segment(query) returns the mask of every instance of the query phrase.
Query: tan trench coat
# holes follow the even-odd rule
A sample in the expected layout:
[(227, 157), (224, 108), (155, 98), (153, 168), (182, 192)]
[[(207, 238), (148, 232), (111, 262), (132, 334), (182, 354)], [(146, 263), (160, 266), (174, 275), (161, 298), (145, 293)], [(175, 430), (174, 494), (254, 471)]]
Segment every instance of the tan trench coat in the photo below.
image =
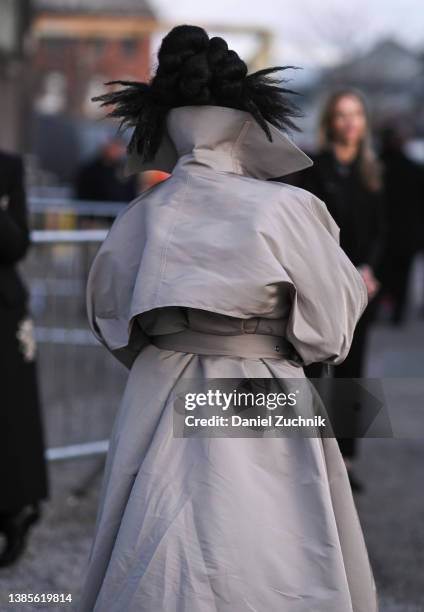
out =
[[(176, 438), (173, 434), (173, 389), (182, 378), (258, 378), (295, 379), (304, 377), (302, 365), (317, 361), (337, 364), (346, 357), (357, 322), (368, 302), (364, 282), (338, 244), (338, 228), (320, 200), (304, 190), (265, 179), (292, 173), (313, 163), (288, 138), (270, 125), (274, 140), (270, 142), (248, 113), (227, 108), (206, 106), (174, 108), (169, 114), (162, 146), (150, 167), (173, 173), (169, 179), (140, 196), (119, 215), (95, 258), (88, 281), (87, 300), (90, 325), (100, 341), (130, 369), (127, 386), (111, 436), (95, 534), (79, 608), (80, 612), (371, 612), (377, 611), (374, 581), (341, 454), (334, 438)], [(185, 344), (159, 348), (156, 338), (166, 339), (186, 331), (221, 341), (222, 351)], [(270, 341), (267, 349), (236, 340), (247, 334)], [(293, 353), (274, 355), (275, 337), (289, 342)], [(137, 158), (130, 160), (130, 170), (141, 169)]]

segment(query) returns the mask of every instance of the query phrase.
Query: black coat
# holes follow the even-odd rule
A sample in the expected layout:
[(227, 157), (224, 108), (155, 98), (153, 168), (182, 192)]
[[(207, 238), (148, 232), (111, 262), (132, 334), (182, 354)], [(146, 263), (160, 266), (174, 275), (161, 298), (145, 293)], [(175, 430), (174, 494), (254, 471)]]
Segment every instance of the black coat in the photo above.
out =
[(402, 151), (388, 151), (383, 152), (382, 159), (384, 166), (384, 180), (386, 191), (388, 230), (388, 251), (393, 252), (387, 254), (412, 255), (424, 246), (423, 232), (424, 218), (424, 169), (405, 155)]
[(325, 151), (313, 156), (314, 165), (300, 173), (297, 184), (311, 192), (325, 202), (330, 213), (340, 228), (340, 244), (356, 267), (367, 263), (373, 270), (375, 275), (379, 277), (383, 260), (387, 237), (387, 226), (383, 191), (371, 191), (364, 183), (360, 175), (358, 159), (347, 165), (340, 165), (331, 151)]
[[(304, 188), (323, 200), (340, 229), (340, 244), (354, 265), (359, 266), (366, 264), (371, 267), (376, 277), (380, 279), (382, 271), (387, 239), (387, 227), (384, 195), (383, 191), (372, 191), (363, 183), (357, 158), (350, 164), (340, 165), (331, 151), (324, 151), (312, 157), (315, 164), (296, 175), (288, 177), (288, 182)], [(373, 318), (377, 302), (372, 299), (357, 325), (349, 353), (344, 362), (334, 368), (333, 376), (340, 378), (359, 378), (364, 375), (363, 368), (368, 328)], [(348, 438), (338, 441), (344, 457), (353, 457), (356, 451), (355, 438)], [(312, 378), (321, 376), (322, 364), (314, 364), (304, 369), (308, 377)], [(330, 410), (340, 410), (340, 405), (336, 401), (334, 406), (329, 406)]]
[(27, 297), (26, 291), (20, 278), (15, 268), (15, 264), (25, 255), (29, 245), (29, 235), (26, 214), (26, 204), (23, 179), (23, 169), (21, 160), (17, 157), (0, 153), (0, 307), (21, 309), (25, 302)]
[[(76, 179), (75, 192), (76, 197), (80, 200), (89, 201), (110, 202), (126, 204), (136, 198), (138, 194), (138, 180), (136, 176), (124, 177), (124, 169), (121, 163), (107, 163), (100, 155), (80, 168)], [(109, 216), (88, 216), (86, 218), (110, 225), (113, 222), (116, 215)]]
[(32, 348), (31, 324), (27, 310), (27, 292), (15, 266), (26, 253), (30, 242), (27, 220), (22, 161), (18, 157), (0, 153), (0, 383), (0, 512), (8, 512), (47, 496), (47, 480), (44, 456), (44, 445), (37, 385), (35, 360)]
[(76, 181), (76, 195), (78, 199), (91, 201), (118, 202), (127, 203), (133, 200), (137, 195), (137, 180), (136, 176), (124, 177), (124, 169), (121, 163), (108, 163), (100, 156), (83, 165), (79, 170)]

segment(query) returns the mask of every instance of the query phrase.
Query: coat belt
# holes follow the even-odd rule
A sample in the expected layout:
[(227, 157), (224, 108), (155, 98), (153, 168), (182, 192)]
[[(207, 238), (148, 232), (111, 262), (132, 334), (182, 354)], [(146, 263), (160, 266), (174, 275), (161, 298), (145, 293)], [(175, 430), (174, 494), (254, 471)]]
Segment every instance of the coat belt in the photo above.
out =
[(295, 352), (291, 344), (283, 337), (272, 335), (252, 333), (248, 333), (233, 335), (224, 335), (205, 333), (188, 329), (173, 333), (153, 336), (149, 339), (157, 347), (161, 349), (201, 355), (217, 355), (236, 356), (257, 359), (264, 358), (285, 359), (294, 357)]

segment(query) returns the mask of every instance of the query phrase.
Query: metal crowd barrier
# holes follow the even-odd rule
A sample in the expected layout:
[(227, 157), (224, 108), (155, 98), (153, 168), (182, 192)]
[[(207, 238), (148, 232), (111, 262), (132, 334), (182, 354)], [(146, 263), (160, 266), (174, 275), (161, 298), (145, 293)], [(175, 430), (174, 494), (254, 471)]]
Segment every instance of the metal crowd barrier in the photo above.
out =
[[(105, 239), (108, 229), (37, 229), (32, 232), (32, 247), (21, 267), (30, 295), (30, 309), (34, 324), (34, 330), (37, 347), (37, 369), (47, 445), (46, 458), (50, 461), (59, 461), (105, 454), (108, 447), (108, 440), (114, 417), (118, 408), (126, 377), (126, 371), (97, 341), (88, 327), (85, 304), (85, 285), (91, 262), (100, 244)], [(123, 209), (123, 203), (93, 203), (30, 198), (30, 213), (76, 215), (73, 224), (78, 225), (84, 216), (114, 216)]]
[(39, 214), (54, 213), (63, 215), (71, 213), (79, 217), (92, 216), (94, 217), (115, 216), (126, 206), (126, 203), (120, 202), (99, 201), (75, 200), (64, 197), (51, 197), (31, 196), (29, 199), (29, 210), (31, 214)]

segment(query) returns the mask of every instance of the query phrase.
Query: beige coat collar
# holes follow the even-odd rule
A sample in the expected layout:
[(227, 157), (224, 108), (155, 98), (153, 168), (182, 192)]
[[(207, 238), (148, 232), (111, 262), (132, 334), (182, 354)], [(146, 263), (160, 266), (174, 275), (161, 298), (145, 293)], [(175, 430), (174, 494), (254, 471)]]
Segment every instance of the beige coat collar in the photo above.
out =
[(139, 155), (133, 154), (129, 156), (126, 168), (127, 174), (148, 170), (159, 170), (171, 173), (178, 162), (185, 164), (195, 164), (201, 167), (207, 167), (219, 172), (229, 172), (261, 179), (277, 178), (303, 169), (312, 165), (312, 160), (304, 153), (281, 131), (268, 123), (273, 139), (271, 143), (261, 128), (249, 113), (225, 107), (215, 106), (186, 106), (172, 109), (168, 114), (166, 131), (159, 149), (154, 159), (148, 163), (143, 163)]

